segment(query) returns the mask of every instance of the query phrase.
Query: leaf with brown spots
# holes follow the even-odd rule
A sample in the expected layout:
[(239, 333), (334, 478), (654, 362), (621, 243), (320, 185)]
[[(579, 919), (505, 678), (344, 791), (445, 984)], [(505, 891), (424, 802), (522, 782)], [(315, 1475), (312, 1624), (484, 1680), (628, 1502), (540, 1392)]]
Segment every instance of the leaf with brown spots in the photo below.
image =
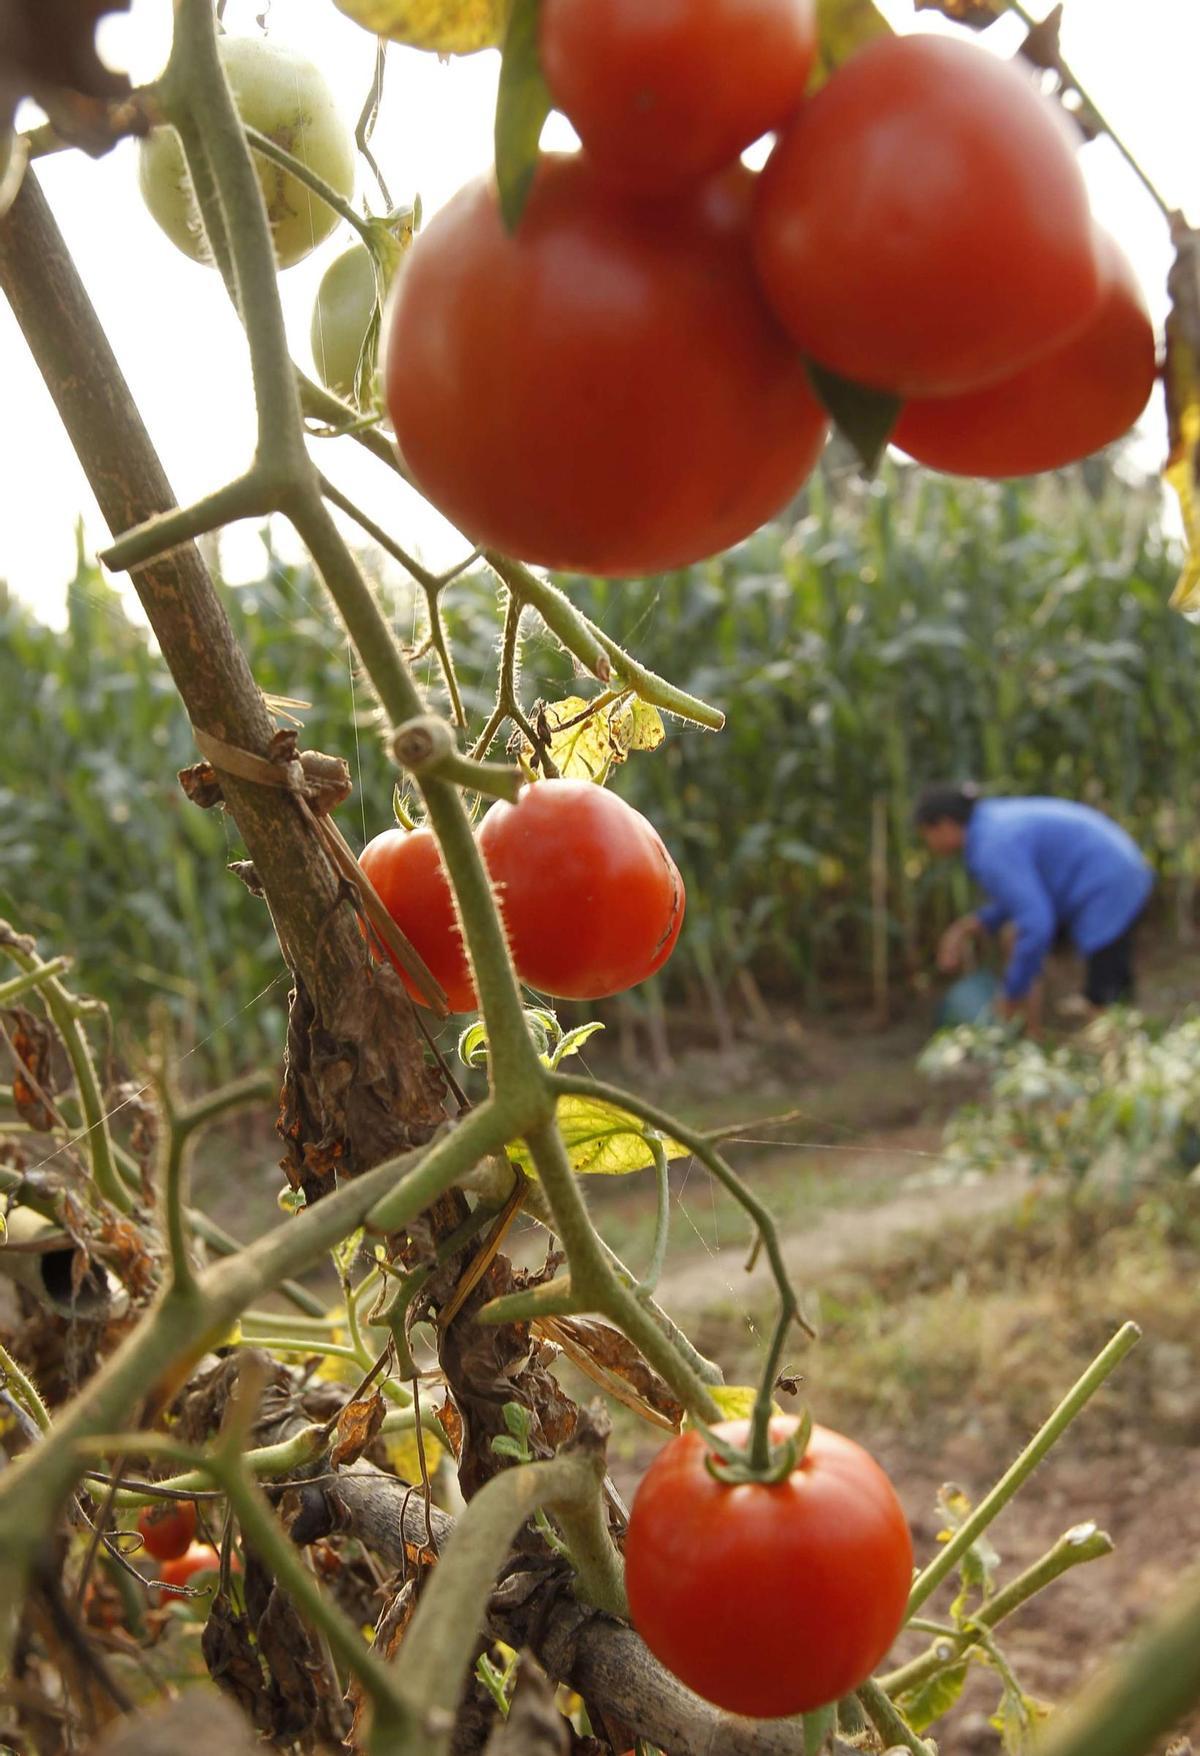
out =
[(350, 1401), (343, 1408), (337, 1420), (337, 1437), (331, 1453), (331, 1467), (336, 1468), (354, 1463), (363, 1453), (382, 1427), (385, 1412), (382, 1394), (378, 1389), (366, 1397)]

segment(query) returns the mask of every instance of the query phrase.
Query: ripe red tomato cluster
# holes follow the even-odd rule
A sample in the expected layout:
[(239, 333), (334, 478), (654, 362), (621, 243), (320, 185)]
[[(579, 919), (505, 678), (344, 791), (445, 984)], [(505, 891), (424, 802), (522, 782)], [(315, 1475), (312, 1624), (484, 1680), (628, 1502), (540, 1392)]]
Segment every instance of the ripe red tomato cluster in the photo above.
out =
[[(844, 1696), (864, 1681), (889, 1651), (903, 1623), (912, 1579), (913, 1553), (907, 1522), (891, 1482), (871, 1457), (849, 1438), (815, 1426), (805, 1453), (785, 1479), (775, 1483), (724, 1484), (709, 1473), (707, 1441), (690, 1430), (663, 1448), (638, 1486), (626, 1538), (626, 1586), (633, 1623), (659, 1661), (700, 1695), (730, 1712), (764, 1719), (810, 1712)], [(727, 1442), (744, 1449), (750, 1423), (732, 1420), (714, 1429)], [(797, 1429), (796, 1420), (782, 1417), (770, 1424), (772, 1441), (779, 1444)]]
[[(554, 997), (593, 1000), (619, 993), (649, 978), (666, 962), (677, 940), (685, 908), (684, 884), (674, 861), (650, 821), (616, 795), (588, 781), (553, 780), (526, 786), (515, 805), (497, 801), (483, 818), (478, 834), (480, 850), (495, 887), (517, 974), (532, 987)], [(452, 1011), (474, 1010), (477, 1000), (449, 884), (431, 831), (391, 829), (376, 837), (363, 851), (359, 860), (392, 918), (444, 988)], [(420, 991), (401, 969), (408, 992), (421, 1001)]]
[[(549, 91), (584, 143), (580, 156), (544, 156), (515, 234), (506, 232), (492, 178), (465, 187), (420, 238), (398, 279), (389, 317), (386, 368), (388, 404), (402, 454), (425, 492), (477, 540), (553, 567), (615, 575), (655, 572), (704, 557), (744, 537), (795, 493), (814, 465), (827, 431), (804, 361), (907, 401), (896, 443), (939, 469), (1006, 476), (1063, 465), (1121, 436), (1145, 406), (1155, 374), (1154, 338), (1139, 288), (1117, 245), (1095, 228), (1077, 162), (1075, 127), (1017, 67), (966, 41), (925, 34), (872, 41), (806, 97), (818, 42), (815, 0), (703, 0), (662, 8), (636, 0), (542, 0), (539, 47)], [(766, 170), (756, 179), (736, 162), (743, 149), (771, 129), (779, 134)]]

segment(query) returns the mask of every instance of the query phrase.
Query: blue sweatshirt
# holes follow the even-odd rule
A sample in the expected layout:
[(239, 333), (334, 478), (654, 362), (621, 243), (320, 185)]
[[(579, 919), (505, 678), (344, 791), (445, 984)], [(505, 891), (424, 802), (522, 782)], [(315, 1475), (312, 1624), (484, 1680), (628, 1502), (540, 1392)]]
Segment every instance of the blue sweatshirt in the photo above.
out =
[(977, 915), (989, 933), (1011, 920), (1016, 928), (1016, 943), (1004, 980), (1005, 995), (1016, 1001), (1028, 994), (1059, 931), (1066, 930), (1085, 958), (1121, 936), (1141, 913), (1154, 883), (1150, 869), (1132, 839), (1104, 814), (1079, 803), (1035, 797), (980, 800), (970, 817), (963, 851), (967, 869), (992, 900)]

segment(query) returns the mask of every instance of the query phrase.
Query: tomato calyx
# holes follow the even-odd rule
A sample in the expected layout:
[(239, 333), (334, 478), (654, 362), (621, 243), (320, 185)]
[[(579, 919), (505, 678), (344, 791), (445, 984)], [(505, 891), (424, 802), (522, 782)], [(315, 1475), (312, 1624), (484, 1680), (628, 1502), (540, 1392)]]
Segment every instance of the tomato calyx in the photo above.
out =
[(698, 1420), (692, 1422), (709, 1447), (704, 1467), (714, 1479), (727, 1486), (756, 1484), (769, 1486), (785, 1481), (802, 1462), (807, 1451), (813, 1428), (812, 1414), (805, 1408), (797, 1429), (779, 1444), (772, 1444), (769, 1435), (770, 1404), (762, 1420), (756, 1408), (749, 1444), (745, 1449), (733, 1445)]

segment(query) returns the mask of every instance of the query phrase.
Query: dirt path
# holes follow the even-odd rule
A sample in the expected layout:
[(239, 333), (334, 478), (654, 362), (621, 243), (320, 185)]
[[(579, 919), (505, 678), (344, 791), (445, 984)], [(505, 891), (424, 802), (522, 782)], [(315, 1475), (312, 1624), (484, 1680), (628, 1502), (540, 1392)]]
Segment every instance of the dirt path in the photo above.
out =
[[(911, 1173), (899, 1183), (896, 1195), (881, 1202), (873, 1194), (868, 1204), (838, 1208), (824, 1213), (807, 1228), (789, 1230), (781, 1240), (786, 1267), (798, 1288), (841, 1268), (860, 1266), (907, 1234), (929, 1233), (945, 1218), (947, 1187), (929, 1184)], [(742, 1247), (703, 1254), (676, 1255), (660, 1284), (658, 1299), (678, 1320), (706, 1309), (728, 1292), (747, 1305), (769, 1299), (772, 1282), (770, 1267), (762, 1257), (749, 1275), (741, 1272)], [(1015, 1171), (958, 1186), (953, 1193), (953, 1210), (957, 1219), (987, 1218), (1015, 1204), (1027, 1180)], [(877, 1183), (880, 1163), (878, 1149), (849, 1160), (840, 1174), (845, 1180)], [(880, 1143), (884, 1146), (898, 1144), (894, 1134)]]

